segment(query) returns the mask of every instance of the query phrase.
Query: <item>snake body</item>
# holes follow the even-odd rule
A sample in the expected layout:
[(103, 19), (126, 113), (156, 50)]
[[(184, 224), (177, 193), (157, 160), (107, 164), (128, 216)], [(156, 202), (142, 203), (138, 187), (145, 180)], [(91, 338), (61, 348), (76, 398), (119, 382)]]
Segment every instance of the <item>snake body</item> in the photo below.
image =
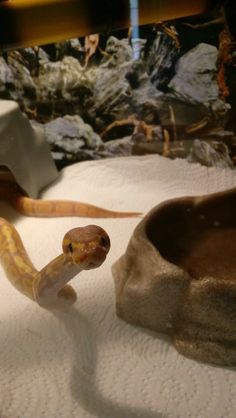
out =
[[(76, 299), (76, 294), (72, 287), (67, 284), (70, 280), (82, 270), (92, 269), (100, 266), (105, 259), (110, 247), (110, 241), (106, 232), (98, 226), (94, 225), (73, 229), (66, 233), (62, 246), (64, 252), (50, 262), (39, 272), (32, 263), (27, 253), (20, 237), (15, 227), (4, 218), (0, 218), (0, 261), (6, 273), (7, 277), (16, 289), (29, 298), (35, 301), (40, 305), (47, 308), (52, 306), (61, 299), (69, 303), (73, 303)], [(85, 203), (70, 201), (53, 201), (32, 199), (24, 195), (17, 183), (0, 180), (0, 199), (6, 200), (21, 213), (29, 216), (52, 217), (73, 216), (107, 218), (129, 217), (138, 216), (140, 213), (132, 212), (118, 212), (109, 210)]]
[(72, 229), (64, 235), (62, 247), (64, 251), (41, 270), (39, 272), (32, 263), (27, 253), (20, 237), (15, 227), (4, 218), (0, 218), (0, 260), (8, 278), (15, 288), (29, 298), (35, 301), (40, 305), (47, 308), (53, 306), (60, 298), (72, 304), (76, 299), (76, 294), (72, 287), (66, 284), (81, 271), (99, 267), (105, 259), (110, 247), (110, 241), (106, 232), (98, 226), (92, 225)]

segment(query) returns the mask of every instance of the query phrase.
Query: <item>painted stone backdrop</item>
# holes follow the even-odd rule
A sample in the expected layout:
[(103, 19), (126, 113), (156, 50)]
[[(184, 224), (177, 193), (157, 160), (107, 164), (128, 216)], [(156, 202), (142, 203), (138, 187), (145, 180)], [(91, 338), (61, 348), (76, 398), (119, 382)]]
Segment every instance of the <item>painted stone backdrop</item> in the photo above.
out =
[(173, 158), (180, 157), (199, 162), (203, 165), (234, 168), (236, 161), (236, 133), (235, 119), (233, 115), (235, 106), (236, 52), (234, 48), (233, 36), (223, 16), (215, 18), (205, 17), (172, 22), (140, 28), (140, 39), (132, 39), (132, 30), (113, 33), (108, 36), (91, 35), (82, 39), (74, 39), (55, 44), (2, 53), (0, 57), (0, 98), (16, 100), (33, 125), (37, 124), (43, 129), (50, 144), (53, 157), (59, 169), (78, 161), (137, 154), (156, 153)]

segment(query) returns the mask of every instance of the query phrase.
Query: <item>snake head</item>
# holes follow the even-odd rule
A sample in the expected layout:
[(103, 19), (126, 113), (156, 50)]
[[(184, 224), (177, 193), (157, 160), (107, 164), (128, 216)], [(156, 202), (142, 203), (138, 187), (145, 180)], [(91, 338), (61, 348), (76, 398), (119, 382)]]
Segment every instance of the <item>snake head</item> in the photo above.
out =
[(96, 225), (87, 225), (89, 226), (75, 228), (67, 232), (63, 239), (63, 251), (67, 258), (74, 264), (80, 265), (82, 269), (90, 269), (98, 267), (103, 263), (105, 259), (110, 248), (110, 239), (108, 235), (105, 230), (100, 227)]

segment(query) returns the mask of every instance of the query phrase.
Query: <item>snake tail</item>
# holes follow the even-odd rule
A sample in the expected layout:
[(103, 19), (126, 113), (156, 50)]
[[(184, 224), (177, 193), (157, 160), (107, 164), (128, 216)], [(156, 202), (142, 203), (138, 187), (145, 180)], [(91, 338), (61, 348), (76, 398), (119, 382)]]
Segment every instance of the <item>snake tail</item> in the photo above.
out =
[(65, 217), (70, 216), (94, 218), (123, 218), (136, 217), (143, 214), (139, 212), (124, 212), (114, 211), (103, 208), (90, 204), (72, 201), (48, 200), (33, 199), (16, 193), (9, 198), (10, 202), (15, 209), (21, 213), (27, 216), (42, 217)]

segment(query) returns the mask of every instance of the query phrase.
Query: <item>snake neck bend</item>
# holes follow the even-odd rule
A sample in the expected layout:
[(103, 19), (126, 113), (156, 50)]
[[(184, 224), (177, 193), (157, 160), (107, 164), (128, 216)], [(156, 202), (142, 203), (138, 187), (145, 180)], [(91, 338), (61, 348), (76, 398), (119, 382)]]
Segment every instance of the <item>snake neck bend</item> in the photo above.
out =
[(2, 265), (9, 280), (15, 288), (29, 298), (37, 302), (42, 306), (46, 306), (56, 300), (58, 294), (63, 298), (67, 298), (67, 293), (75, 299), (74, 292), (70, 286), (65, 286), (65, 284), (77, 274), (81, 269), (78, 265), (74, 265), (66, 258), (65, 254), (61, 254), (48, 264), (40, 271), (35, 268), (27, 254), (27, 253), (20, 237), (14, 226), (7, 222), (4, 218), (0, 218), (0, 260)]
[(77, 265), (72, 263), (65, 254), (62, 253), (45, 266), (38, 274), (34, 281), (33, 286), (34, 300), (41, 306), (45, 307), (49, 306), (50, 307), (52, 303), (57, 302), (58, 297), (65, 299), (71, 299), (70, 303), (72, 303), (77, 299), (76, 295), (74, 291), (67, 283), (81, 271), (83, 270), (82, 266)]

